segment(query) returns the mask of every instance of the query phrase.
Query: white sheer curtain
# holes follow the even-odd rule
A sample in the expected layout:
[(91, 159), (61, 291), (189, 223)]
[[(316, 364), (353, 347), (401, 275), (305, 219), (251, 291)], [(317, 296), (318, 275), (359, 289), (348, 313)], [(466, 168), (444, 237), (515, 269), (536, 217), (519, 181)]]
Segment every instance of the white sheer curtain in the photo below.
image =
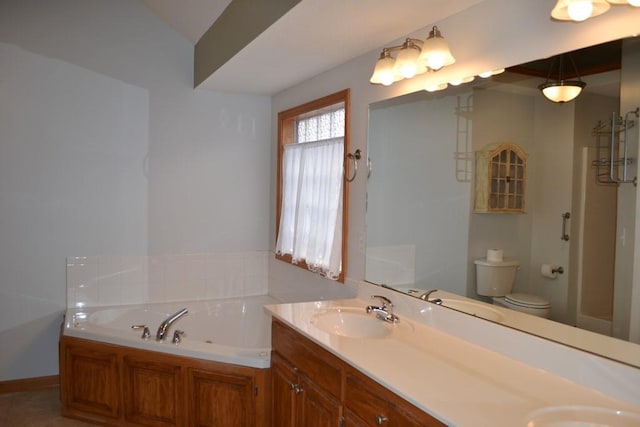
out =
[[(330, 279), (337, 279), (341, 270), (342, 231), (343, 167), (344, 139), (342, 136), (321, 141), (290, 144), (285, 146), (282, 166), (283, 188), (281, 216), (276, 248), (277, 254), (291, 254), (294, 264), (304, 260), (310, 269)], [(304, 133), (306, 134), (309, 120), (305, 120)], [(344, 120), (341, 133), (344, 134)]]

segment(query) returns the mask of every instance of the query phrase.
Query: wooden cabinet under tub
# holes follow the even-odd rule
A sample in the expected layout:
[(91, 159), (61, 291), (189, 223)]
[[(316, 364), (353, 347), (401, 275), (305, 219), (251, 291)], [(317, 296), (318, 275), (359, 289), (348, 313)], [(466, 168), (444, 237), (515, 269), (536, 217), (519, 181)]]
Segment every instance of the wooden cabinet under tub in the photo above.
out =
[(444, 426), (442, 423), (379, 384), (356, 369), (275, 318), (272, 325), (272, 376), (273, 426), (284, 427), (302, 426), (313, 427), (332, 427), (339, 426), (350, 427), (387, 426), (419, 427)]
[(62, 336), (60, 342), (60, 369), (63, 415), (104, 425), (141, 426), (186, 426), (270, 427), (270, 369), (261, 369), (190, 358), (114, 345), (66, 336)]

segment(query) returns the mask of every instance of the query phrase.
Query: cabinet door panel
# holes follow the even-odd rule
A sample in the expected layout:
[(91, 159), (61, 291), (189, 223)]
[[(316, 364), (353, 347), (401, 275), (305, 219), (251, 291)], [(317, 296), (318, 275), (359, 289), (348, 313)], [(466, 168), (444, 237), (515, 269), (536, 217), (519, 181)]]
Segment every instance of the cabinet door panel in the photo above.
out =
[(297, 383), (297, 375), (294, 369), (289, 365), (276, 353), (272, 353), (271, 365), (272, 391), (272, 412), (273, 420), (272, 425), (275, 427), (295, 427), (295, 415), (296, 407), (295, 402), (296, 398), (295, 387)]
[(167, 426), (184, 425), (182, 384), (181, 377), (181, 368), (174, 364), (124, 357), (123, 362), (123, 381), (124, 413), (126, 421), (149, 426)]
[(334, 427), (339, 425), (341, 414), (341, 406), (339, 402), (321, 389), (315, 386), (309, 381), (304, 378), (300, 380), (299, 403), (298, 415), (300, 422), (298, 425), (302, 425), (306, 427)]
[(61, 353), (63, 361), (61, 366), (64, 371), (62, 388), (63, 407), (73, 411), (78, 411), (113, 418), (118, 418), (120, 412), (119, 399), (120, 392), (118, 362), (117, 353), (92, 349), (92, 345), (82, 346), (66, 345), (63, 340)]
[(189, 370), (189, 391), (187, 395), (190, 407), (190, 425), (201, 427), (209, 426), (242, 427), (251, 427), (256, 426), (254, 398), (254, 382), (251, 376), (223, 374), (197, 370)]

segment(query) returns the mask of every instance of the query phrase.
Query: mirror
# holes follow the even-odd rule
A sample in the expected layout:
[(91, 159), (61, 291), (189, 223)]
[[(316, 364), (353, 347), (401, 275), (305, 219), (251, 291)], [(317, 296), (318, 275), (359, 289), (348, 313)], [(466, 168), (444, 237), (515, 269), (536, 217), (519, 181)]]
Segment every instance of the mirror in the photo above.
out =
[[(578, 64), (580, 77), (588, 85), (574, 102), (558, 104), (546, 100), (537, 88), (547, 77), (551, 59), (521, 65), (487, 79), (476, 78), (473, 82), (432, 93), (419, 92), (370, 105), (368, 155), (372, 165), (367, 187), (366, 280), (416, 296), (433, 289), (471, 299), (471, 306), (490, 308), (494, 300), (477, 294), (475, 260), (486, 258), (489, 249), (497, 249), (520, 262), (512, 292), (539, 296), (550, 302), (550, 320), (519, 314), (522, 324), (500, 318), (500, 323), (556, 340), (540, 330), (549, 330), (550, 321), (598, 333), (604, 347), (629, 339), (633, 274), (633, 249), (624, 247), (624, 221), (635, 223), (635, 184), (597, 183), (596, 174), (606, 177), (609, 171), (594, 167), (594, 161), (604, 157), (595, 145), (606, 147), (610, 140), (597, 138), (595, 129), (600, 123), (604, 129), (612, 118), (626, 113), (624, 102), (621, 108), (621, 77), (640, 79), (639, 69), (621, 72), (621, 54), (640, 57), (640, 43), (634, 39), (612, 42), (568, 54)], [(514, 143), (527, 154), (524, 188), (525, 214), (473, 213), (477, 178), (474, 154), (495, 143)], [(629, 157), (637, 157), (638, 125), (626, 137)], [(623, 362), (640, 366), (640, 345), (623, 343), (638, 354)], [(619, 132), (614, 132), (618, 150), (622, 152), (625, 146)], [(615, 353), (589, 348), (608, 357), (620, 359)], [(636, 176), (635, 165), (628, 164), (628, 177)], [(638, 123), (637, 115), (630, 115), (627, 121)], [(615, 170), (615, 177), (622, 173), (622, 162)], [(549, 273), (561, 266), (564, 273)], [(428, 298), (439, 298), (438, 292)]]

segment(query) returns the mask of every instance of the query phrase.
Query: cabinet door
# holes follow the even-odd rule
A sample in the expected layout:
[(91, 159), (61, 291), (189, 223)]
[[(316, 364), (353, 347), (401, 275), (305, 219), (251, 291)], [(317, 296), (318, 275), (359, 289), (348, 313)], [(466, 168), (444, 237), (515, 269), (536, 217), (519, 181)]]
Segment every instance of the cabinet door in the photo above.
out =
[(298, 425), (308, 427), (335, 427), (339, 425), (341, 416), (341, 407), (340, 402), (305, 378), (301, 377), (299, 383), (297, 407), (298, 405), (297, 416), (299, 420)]
[(297, 380), (297, 374), (293, 368), (276, 353), (272, 353), (271, 364), (272, 386), (272, 414), (273, 420), (272, 425), (278, 427), (295, 427), (296, 400)]
[(125, 420), (135, 424), (151, 426), (182, 426), (186, 424), (184, 418), (184, 402), (183, 383), (181, 373), (181, 367), (174, 364), (134, 357), (124, 356), (123, 361), (123, 391)]
[(61, 386), (63, 406), (65, 414), (79, 416), (75, 411), (111, 418), (118, 418), (120, 414), (120, 407), (119, 403), (120, 389), (118, 363), (118, 353), (98, 349), (90, 344), (79, 346), (69, 344), (63, 339), (60, 346), (61, 362), (61, 378), (63, 382)]
[(189, 425), (203, 427), (207, 426), (244, 427), (256, 427), (254, 393), (254, 382), (251, 376), (216, 373), (194, 369), (189, 371), (188, 378), (189, 389), (187, 393), (187, 398), (189, 406)]
[(476, 153), (476, 176), (474, 212), (481, 213), (509, 213), (520, 214), (525, 213), (526, 153), (516, 144), (506, 143), (497, 145), (493, 144)]

